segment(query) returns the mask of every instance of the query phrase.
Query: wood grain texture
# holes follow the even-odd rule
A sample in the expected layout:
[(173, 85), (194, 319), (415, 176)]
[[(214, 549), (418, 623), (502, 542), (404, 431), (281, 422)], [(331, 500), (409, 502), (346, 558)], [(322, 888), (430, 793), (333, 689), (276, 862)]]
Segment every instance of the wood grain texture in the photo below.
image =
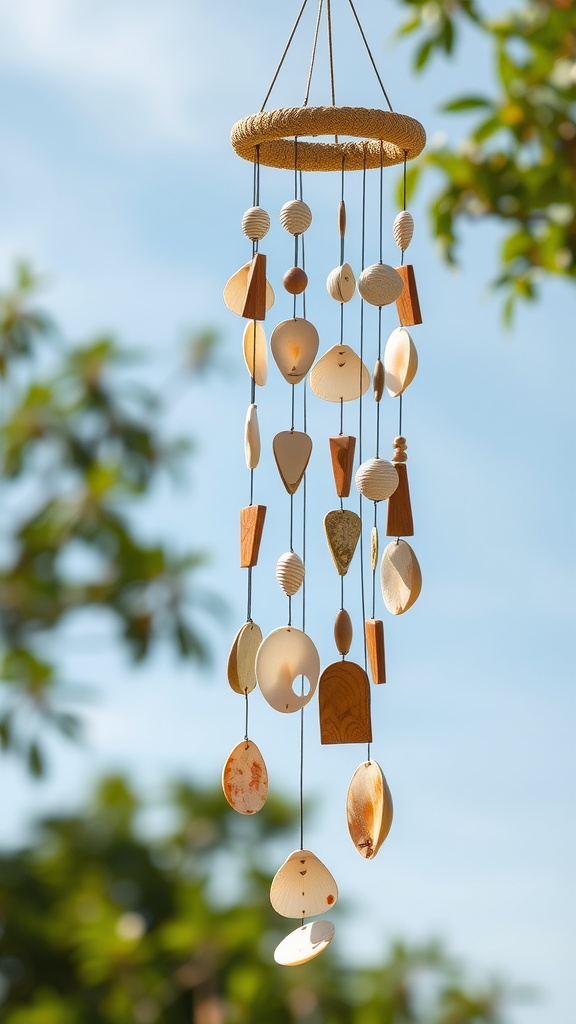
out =
[(319, 337), (316, 328), (306, 319), (294, 317), (288, 320), (283, 321), (274, 328), (270, 341), (272, 354), (283, 377), (291, 384), (296, 384), (302, 380), (314, 362), (319, 346)]
[(310, 375), (310, 386), (313, 392), (320, 398), (326, 401), (335, 402), (356, 400), (364, 394), (370, 385), (370, 375), (368, 370), (351, 347), (346, 345), (336, 345), (327, 351), (314, 366)]
[(338, 435), (329, 439), (331, 459), (336, 492), (339, 497), (345, 497), (349, 496), (351, 484), (356, 442), (356, 438), (349, 435)]
[(412, 606), (420, 595), (422, 584), (422, 576), (419, 564), (414, 551), (406, 541), (399, 540), (389, 543), (383, 553), (381, 563), (381, 581), (383, 600), (388, 611), (395, 615), (402, 614)]
[[(317, 649), (309, 636), (291, 625), (273, 630), (263, 641), (257, 653), (255, 666), (257, 682), (263, 695), (272, 708), (283, 713), (292, 713), (298, 711), (310, 701), (316, 689), (320, 670), (320, 661)], [(302, 685), (301, 675), (308, 680), (309, 687), (307, 693)]]
[(395, 268), (404, 281), (404, 286), (402, 291), (396, 301), (397, 310), (401, 325), (406, 326), (416, 325), (422, 323), (422, 319), (413, 266), (409, 264)]
[(332, 664), (325, 669), (320, 679), (319, 690), (320, 735), (322, 744), (341, 744), (365, 742), (372, 742), (369, 681), (365, 671), (358, 665), (352, 662), (340, 661)]
[(365, 620), (365, 634), (368, 658), (370, 663), (371, 673), (374, 684), (386, 684), (384, 636), (383, 620), (372, 619)]
[(233, 641), (228, 658), (227, 669), (228, 682), (234, 692), (243, 695), (252, 691), (256, 686), (255, 663), (256, 655), (262, 640), (262, 633), (260, 627), (252, 621), (248, 621), (240, 628)]
[(334, 905), (338, 897), (338, 888), (335, 880), (326, 866), (309, 850), (302, 849), (292, 852), (273, 878), (270, 891), (270, 899), (272, 906), (277, 913), (288, 918), (300, 918), (321, 915)]
[(393, 817), (393, 806), (391, 794), (382, 770), (376, 761), (370, 760), (358, 766), (352, 777), (348, 790), (346, 804), (348, 826), (351, 839), (360, 855), (369, 860), (375, 856), (389, 833)]
[(361, 521), (359, 516), (350, 510), (340, 509), (327, 513), (324, 520), (324, 527), (328, 546), (338, 572), (342, 576), (346, 574), (357, 546), (361, 530)]
[(323, 952), (331, 941), (335, 933), (335, 926), (327, 920), (315, 920), (297, 928), (282, 940), (275, 949), (274, 960), (281, 966), (297, 966), (308, 962)]
[(241, 316), (251, 320), (264, 321), (266, 313), (266, 255), (257, 252), (252, 259), (248, 275), (245, 298)]
[(414, 530), (407, 471), (406, 463), (400, 462), (394, 464), (398, 475), (398, 486), (389, 499), (387, 511), (386, 535), (394, 537), (413, 536)]
[(280, 476), (285, 487), (289, 494), (295, 493), (298, 488), (306, 470), (312, 450), (312, 440), (306, 433), (294, 430), (280, 432), (273, 438), (273, 453)]
[(268, 791), (268, 775), (264, 760), (257, 746), (251, 741), (245, 739), (236, 746), (228, 757), (222, 773), (222, 788), (227, 801), (233, 809), (240, 813), (250, 815), (258, 812), (263, 806), (266, 800)]
[(348, 653), (352, 644), (353, 634), (352, 622), (348, 613), (345, 609), (341, 608), (336, 615), (334, 627), (334, 636), (335, 642), (338, 652), (344, 656)]
[(266, 506), (260, 505), (251, 505), (241, 509), (240, 514), (240, 567), (251, 567), (257, 564), (260, 545), (266, 513)]

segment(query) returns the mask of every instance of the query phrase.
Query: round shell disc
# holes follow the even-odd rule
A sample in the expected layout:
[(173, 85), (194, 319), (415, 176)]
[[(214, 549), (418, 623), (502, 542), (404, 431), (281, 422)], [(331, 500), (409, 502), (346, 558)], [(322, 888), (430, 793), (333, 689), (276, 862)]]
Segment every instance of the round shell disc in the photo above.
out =
[(314, 365), (310, 377), (310, 385), (314, 393), (321, 399), (332, 402), (349, 401), (357, 399), (366, 392), (370, 384), (370, 373), (353, 349), (347, 345), (335, 345)]
[(325, 913), (338, 899), (338, 888), (333, 876), (321, 861), (310, 850), (297, 850), (291, 854), (275, 875), (271, 885), (270, 900), (273, 907), (278, 914), (291, 918), (313, 917)]
[(422, 578), (420, 567), (414, 551), (405, 540), (397, 540), (388, 544), (383, 553), (381, 563), (381, 580), (382, 592), (385, 605), (389, 612), (396, 615), (401, 614), (407, 610), (414, 604), (421, 592)]
[[(230, 278), (226, 284), (223, 293), (224, 302), (231, 311), (241, 316), (244, 306), (251, 263), (249, 262), (242, 267), (234, 274)], [(266, 311), (268, 311), (274, 303), (275, 299), (274, 293), (272, 288), (268, 281), (266, 281)]]
[[(316, 689), (320, 671), (320, 661), (318, 652), (313, 642), (307, 634), (292, 626), (285, 626), (272, 631), (263, 641), (256, 656), (256, 677), (264, 697), (275, 710), (285, 713), (291, 713), (299, 710), (309, 702)], [(297, 685), (300, 689), (300, 676), (305, 676), (309, 683), (309, 691), (305, 694), (296, 694), (293, 684), (298, 680)]]
[(245, 739), (236, 746), (228, 757), (222, 773), (222, 785), (224, 794), (231, 807), (238, 812), (244, 814), (253, 814), (259, 811), (266, 801), (268, 790), (268, 776), (266, 766), (258, 747), (251, 741)]
[(227, 672), (229, 685), (237, 693), (243, 695), (252, 691), (256, 686), (255, 663), (257, 651), (262, 641), (262, 633), (260, 627), (252, 621), (248, 621), (239, 630), (232, 644), (228, 659)]
[(283, 966), (297, 966), (305, 963), (322, 953), (331, 941), (335, 933), (335, 927), (330, 921), (318, 920), (306, 924), (296, 929), (283, 939), (275, 949), (274, 958), (277, 963)]
[(248, 371), (258, 386), (264, 386), (266, 382), (268, 369), (267, 364), (267, 351), (265, 331), (261, 323), (252, 320), (246, 326), (243, 336), (243, 347), (244, 357)]
[(293, 318), (282, 322), (273, 330), (270, 341), (272, 354), (284, 378), (291, 384), (296, 384), (302, 380), (312, 365), (317, 354), (319, 343), (318, 332), (312, 323), (302, 318)]
[(362, 857), (369, 859), (375, 856), (388, 834), (392, 823), (393, 811), (392, 797), (381, 768), (373, 759), (358, 766), (352, 777), (347, 794), (346, 807), (349, 832), (353, 843)]

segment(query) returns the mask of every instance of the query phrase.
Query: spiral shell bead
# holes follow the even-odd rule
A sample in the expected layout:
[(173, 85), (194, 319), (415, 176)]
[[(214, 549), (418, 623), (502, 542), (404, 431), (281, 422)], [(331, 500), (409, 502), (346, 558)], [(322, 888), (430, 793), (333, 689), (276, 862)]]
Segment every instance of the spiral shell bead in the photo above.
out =
[(244, 213), (242, 221), (242, 230), (245, 236), (253, 241), (260, 240), (267, 234), (270, 226), (270, 216), (263, 208), (256, 206), (249, 209)]
[(406, 250), (412, 238), (414, 229), (414, 222), (412, 216), (408, 211), (404, 210), (399, 213), (396, 217), (393, 224), (393, 237), (397, 245), (402, 251)]
[(276, 568), (276, 576), (279, 584), (283, 591), (289, 596), (293, 596), (299, 590), (304, 578), (305, 570), (303, 562), (295, 552), (289, 551), (282, 555), (278, 560)]
[(310, 226), (312, 219), (312, 214), (310, 209), (306, 203), (301, 200), (291, 200), (283, 205), (279, 215), (281, 224), (288, 232), (294, 235), (300, 235)]
[(396, 490), (399, 480), (396, 468), (388, 461), (379, 458), (375, 458), (362, 463), (357, 470), (355, 478), (357, 488), (366, 498), (377, 502), (388, 498)]

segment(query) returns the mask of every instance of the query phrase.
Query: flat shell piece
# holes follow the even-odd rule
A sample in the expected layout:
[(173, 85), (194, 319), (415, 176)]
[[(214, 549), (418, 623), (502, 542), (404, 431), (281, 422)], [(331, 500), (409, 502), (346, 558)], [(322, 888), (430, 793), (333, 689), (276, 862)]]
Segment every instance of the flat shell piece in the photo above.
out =
[(322, 744), (337, 744), (371, 742), (372, 738), (370, 707), (370, 689), (368, 677), (362, 667), (354, 663), (343, 660), (334, 663), (325, 669), (320, 679), (319, 690), (320, 733)]
[[(256, 678), (264, 697), (275, 710), (285, 713), (291, 713), (299, 710), (309, 702), (316, 690), (320, 669), (320, 661), (317, 649), (308, 635), (291, 625), (274, 630), (265, 638), (260, 647), (256, 659)], [(302, 694), (300, 676), (304, 676), (308, 680), (309, 688), (307, 693)]]
[(382, 770), (376, 761), (370, 760), (358, 766), (353, 775), (348, 790), (346, 804), (348, 827), (352, 841), (360, 854), (367, 859), (374, 857), (389, 833), (393, 816), (392, 797)]
[(302, 380), (312, 365), (317, 354), (319, 343), (318, 332), (312, 323), (302, 318), (293, 318), (282, 322), (275, 327), (271, 336), (271, 351), (281, 373), (289, 383), (296, 384)]
[(277, 467), (284, 485), (289, 494), (295, 493), (298, 488), (308, 464), (312, 450), (312, 440), (306, 433), (296, 430), (279, 432), (273, 439), (273, 451)]
[(310, 850), (297, 850), (291, 854), (276, 874), (271, 884), (270, 901), (275, 911), (281, 915), (290, 918), (312, 917), (325, 913), (338, 899), (338, 888), (333, 876), (321, 861)]
[(357, 545), (361, 531), (361, 518), (351, 510), (339, 509), (328, 512), (324, 519), (324, 527), (328, 546), (338, 572), (341, 576), (346, 575)]
[(243, 336), (243, 349), (246, 366), (250, 375), (258, 386), (264, 386), (267, 380), (268, 366), (266, 338), (263, 326), (257, 321), (251, 321), (245, 328)]
[(259, 462), (261, 451), (261, 445), (259, 427), (257, 413), (257, 407), (254, 403), (248, 407), (245, 423), (245, 455), (247, 468), (252, 469), (256, 468)]
[[(223, 292), (223, 298), (226, 305), (231, 311), (241, 316), (244, 308), (252, 260), (238, 270), (228, 281)], [(270, 309), (275, 300), (274, 292), (268, 281), (266, 281), (265, 305), (266, 311)]]
[(262, 633), (260, 627), (252, 621), (248, 621), (239, 630), (232, 644), (228, 658), (227, 671), (229, 685), (234, 692), (243, 695), (252, 691), (256, 686), (255, 663), (256, 655), (262, 640)]
[(346, 303), (353, 297), (356, 286), (355, 278), (352, 269), (349, 264), (345, 263), (331, 271), (327, 280), (327, 288), (330, 296), (340, 303)]
[(415, 602), (420, 594), (422, 585), (422, 577), (420, 567), (414, 551), (408, 543), (402, 540), (390, 542), (383, 552), (381, 564), (381, 584), (384, 603), (389, 612), (396, 615), (401, 614), (410, 608)]
[(409, 385), (415, 377), (418, 365), (417, 350), (408, 331), (404, 327), (393, 330), (387, 341), (384, 353), (385, 382), (389, 394), (393, 397), (400, 395)]
[(225, 797), (232, 808), (243, 814), (253, 814), (258, 812), (263, 806), (266, 800), (268, 791), (268, 776), (266, 766), (258, 747), (252, 741), (243, 739), (233, 750), (229, 756), (224, 767), (222, 777), (222, 785)]
[(316, 920), (300, 927), (293, 931), (280, 942), (274, 953), (274, 959), (281, 966), (298, 966), (311, 960), (324, 951), (331, 941), (335, 933), (335, 927), (331, 922), (323, 920)]
[(360, 398), (367, 390), (370, 385), (370, 373), (353, 349), (347, 345), (337, 345), (330, 348), (313, 367), (310, 377), (310, 385), (314, 393), (321, 399), (332, 402), (351, 401)]

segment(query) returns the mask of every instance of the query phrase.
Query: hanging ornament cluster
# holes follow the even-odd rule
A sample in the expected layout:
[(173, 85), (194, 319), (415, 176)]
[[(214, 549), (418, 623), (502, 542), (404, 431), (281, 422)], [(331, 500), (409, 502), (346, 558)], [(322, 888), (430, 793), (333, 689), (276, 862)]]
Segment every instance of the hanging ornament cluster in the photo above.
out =
[[(384, 623), (377, 615), (377, 574), (384, 606), (393, 615), (403, 614), (418, 599), (422, 580), (416, 555), (406, 539), (414, 534), (406, 461), (407, 443), (402, 431), (402, 397), (417, 373), (418, 355), (408, 328), (422, 323), (413, 267), (404, 262), (415, 224), (406, 208), (406, 163), (422, 151), (426, 135), (418, 120), (393, 112), (353, 4), (348, 0), (389, 110), (337, 106), (335, 101), (330, 0), (326, 6), (332, 104), (322, 107), (307, 105), (324, 3), (320, 0), (305, 98), (301, 107), (264, 110), (308, 1), (304, 2), (260, 113), (244, 118), (232, 127), (232, 144), (238, 155), (253, 163), (253, 205), (243, 214), (242, 231), (253, 247), (251, 257), (225, 284), (224, 303), (246, 322), (242, 345), (251, 385), (244, 434), (250, 498), (240, 513), (240, 565), (247, 570), (247, 615), (233, 642), (228, 661), (229, 686), (246, 700), (244, 736), (226, 760), (222, 781), (226, 799), (238, 813), (255, 814), (266, 801), (268, 780), (265, 762), (248, 729), (249, 694), (257, 687), (274, 711), (301, 714), (317, 693), (321, 744), (366, 744), (366, 758), (354, 771), (345, 801), (350, 838), (362, 858), (373, 859), (390, 831), (393, 813), (392, 797), (380, 765), (372, 757), (371, 686), (386, 683)], [(292, 172), (295, 192), (278, 213), (281, 226), (292, 239), (291, 263), (282, 278), (289, 314), (271, 330), (269, 349), (277, 368), (289, 387), (288, 415), (270, 443), (289, 506), (289, 537), (276, 562), (276, 580), (287, 598), (287, 621), (264, 637), (253, 617), (253, 582), (268, 508), (256, 500), (261, 443), (256, 396), (268, 377), (268, 344), (263, 323), (275, 300), (261, 246), (272, 220), (260, 203), (262, 165)], [(307, 532), (316, 544), (322, 525), (307, 526), (306, 472), (312, 452), (305, 381), (315, 397), (335, 406), (334, 431), (327, 444), (337, 501), (324, 517), (324, 534), (339, 582), (335, 606), (334, 641), (338, 657), (322, 669), (316, 646), (307, 632), (304, 598), (298, 625), (293, 621), (293, 598), (305, 590)], [(270, 900), (278, 914), (301, 922), (275, 949), (276, 962), (290, 967), (317, 956), (332, 940), (334, 925), (320, 917), (335, 904), (339, 890), (328, 868), (305, 846), (302, 798), (303, 724), (300, 731), (300, 844), (279, 869), (271, 884)], [(338, 172), (341, 186), (336, 219), (339, 241), (338, 263), (326, 278), (327, 297), (340, 305), (340, 341), (319, 354), (321, 341), (318, 329), (306, 316), (307, 277), (304, 241), (314, 215), (302, 196), (304, 171)], [(353, 170), (362, 174), (361, 247), (357, 280), (346, 253), (346, 175)], [(404, 203), (388, 234), (383, 223), (383, 170), (395, 164), (404, 168)], [(372, 170), (379, 176), (378, 252), (368, 252), (367, 227), (367, 175)], [(381, 456), (381, 405), (386, 395), (397, 401), (398, 432), (391, 444), (390, 461)], [(360, 607), (363, 623), (364, 665), (349, 659), (353, 638), (352, 618), (345, 605)], [(345, 340), (345, 306), (359, 296), (358, 351)], [(371, 615), (366, 614), (363, 525), (370, 525)], [(367, 441), (362, 410), (370, 388), (375, 406), (374, 439)], [(360, 559), (360, 594), (347, 593), (346, 577), (354, 556)], [(399, 267), (383, 261), (385, 234), (401, 251)], [(389, 542), (380, 556), (380, 503), (387, 503), (385, 530)], [(398, 320), (383, 347), (383, 320), (394, 307)], [(372, 375), (366, 364), (365, 338), (377, 338)], [(345, 405), (351, 404), (354, 434), (344, 431)], [(267, 587), (273, 574), (265, 568)]]

